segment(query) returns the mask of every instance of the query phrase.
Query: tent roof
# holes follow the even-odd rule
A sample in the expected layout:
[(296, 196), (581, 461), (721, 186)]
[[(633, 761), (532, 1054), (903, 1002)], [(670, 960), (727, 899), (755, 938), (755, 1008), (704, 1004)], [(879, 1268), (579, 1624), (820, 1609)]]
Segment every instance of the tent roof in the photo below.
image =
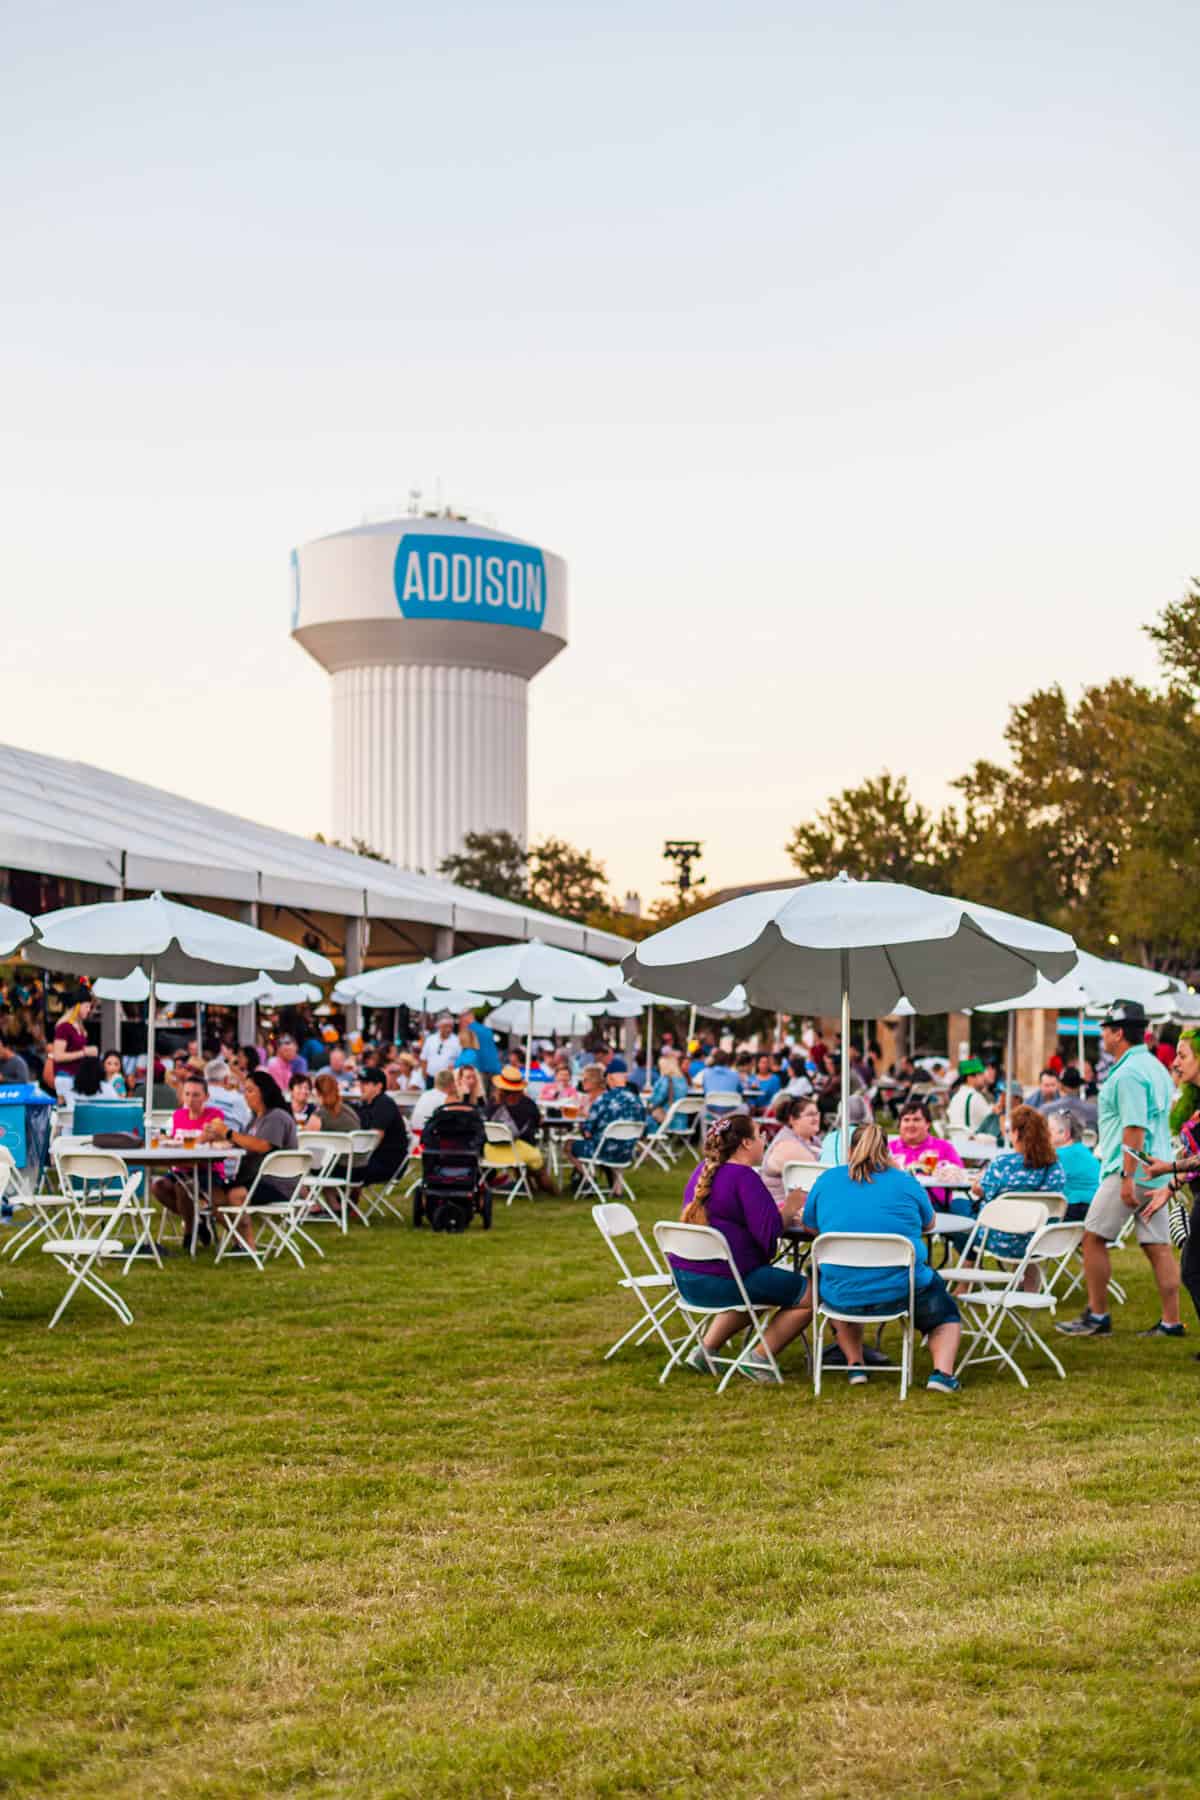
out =
[(458, 886), (441, 878), (408, 871), (263, 825), (93, 766), (0, 745), (0, 865), (146, 892), (156, 889), (193, 897), (234, 899), (448, 927), (513, 941), (537, 936), (560, 947), (612, 959), (628, 949), (628, 940)]

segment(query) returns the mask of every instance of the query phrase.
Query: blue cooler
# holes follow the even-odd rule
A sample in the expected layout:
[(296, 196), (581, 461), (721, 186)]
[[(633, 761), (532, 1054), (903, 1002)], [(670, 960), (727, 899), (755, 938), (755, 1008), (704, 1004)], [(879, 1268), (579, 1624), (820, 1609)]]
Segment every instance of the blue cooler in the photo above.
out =
[(0, 1143), (9, 1150), (17, 1167), (22, 1171), (27, 1185), (35, 1190), (40, 1186), (47, 1158), (50, 1138), (51, 1116), (56, 1102), (38, 1086), (31, 1083), (0, 1083)]

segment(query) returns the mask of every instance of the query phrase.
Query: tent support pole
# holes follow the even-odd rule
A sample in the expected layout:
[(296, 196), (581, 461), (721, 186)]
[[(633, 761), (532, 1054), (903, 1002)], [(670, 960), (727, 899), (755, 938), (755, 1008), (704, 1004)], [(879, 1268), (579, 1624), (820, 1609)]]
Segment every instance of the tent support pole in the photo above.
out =
[(1011, 1141), (1012, 1088), (1014, 1076), (1015, 1046), (1015, 1015), (1011, 1010), (1008, 1014), (1005, 1077), (1005, 1136)]
[(147, 1058), (144, 1115), (144, 1130), (145, 1144), (149, 1146), (153, 1100), (155, 1059), (156, 1011), (156, 964), (151, 960), (148, 970), (149, 986), (147, 1006)]
[(841, 1096), (841, 1141), (842, 1161), (848, 1164), (850, 1135), (849, 1126), (850, 1066), (849, 1052), (850, 1030), (849, 951), (843, 948), (841, 952), (841, 1045), (840, 1068)]
[(529, 1005), (529, 1015), (525, 1062), (525, 1079), (528, 1084), (531, 1070), (532, 1052), (532, 1040), (534, 1028), (534, 1002), (531, 998)]

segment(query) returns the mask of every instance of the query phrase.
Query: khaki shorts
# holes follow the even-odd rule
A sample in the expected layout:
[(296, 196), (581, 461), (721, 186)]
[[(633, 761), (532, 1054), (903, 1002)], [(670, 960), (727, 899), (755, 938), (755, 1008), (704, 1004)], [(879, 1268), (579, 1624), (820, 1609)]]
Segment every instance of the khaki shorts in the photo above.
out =
[[(1132, 1210), (1121, 1199), (1121, 1177), (1113, 1174), (1102, 1180), (1090, 1204), (1084, 1223), (1086, 1230), (1111, 1242), (1117, 1238), (1129, 1217)], [(1158, 1191), (1135, 1184), (1135, 1197), (1138, 1202), (1135, 1227), (1137, 1240), (1140, 1244), (1169, 1244), (1168, 1207), (1165, 1203), (1149, 1220), (1143, 1219), (1140, 1210)]]

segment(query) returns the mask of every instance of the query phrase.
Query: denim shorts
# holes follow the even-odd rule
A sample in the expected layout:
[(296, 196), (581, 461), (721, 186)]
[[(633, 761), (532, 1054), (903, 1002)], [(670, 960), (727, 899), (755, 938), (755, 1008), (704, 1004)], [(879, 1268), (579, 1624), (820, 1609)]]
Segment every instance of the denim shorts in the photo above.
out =
[[(960, 1322), (961, 1315), (956, 1303), (939, 1274), (934, 1272), (931, 1280), (925, 1287), (918, 1289), (915, 1296), (914, 1325), (922, 1335), (927, 1335), (943, 1324)], [(895, 1311), (900, 1302), (890, 1301), (859, 1305), (852, 1310), (870, 1317)]]
[[(749, 1300), (758, 1305), (790, 1308), (798, 1305), (807, 1288), (806, 1278), (794, 1270), (776, 1265), (764, 1265), (741, 1276)], [(685, 1302), (701, 1308), (742, 1309), (743, 1302), (733, 1278), (675, 1268), (674, 1272), (679, 1291)]]

